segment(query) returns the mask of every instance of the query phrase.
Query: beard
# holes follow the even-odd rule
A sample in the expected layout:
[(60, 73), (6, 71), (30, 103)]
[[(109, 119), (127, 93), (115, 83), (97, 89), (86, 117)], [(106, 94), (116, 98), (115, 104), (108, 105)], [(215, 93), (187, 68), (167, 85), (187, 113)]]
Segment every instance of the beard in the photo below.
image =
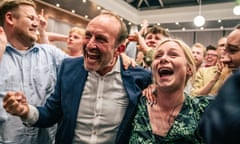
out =
[(25, 46), (28, 47), (30, 47), (37, 41), (38, 37), (36, 32), (27, 30), (28, 29), (17, 28), (16, 26), (15, 31), (15, 33), (14, 33), (16, 37), (18, 40), (19, 41)]

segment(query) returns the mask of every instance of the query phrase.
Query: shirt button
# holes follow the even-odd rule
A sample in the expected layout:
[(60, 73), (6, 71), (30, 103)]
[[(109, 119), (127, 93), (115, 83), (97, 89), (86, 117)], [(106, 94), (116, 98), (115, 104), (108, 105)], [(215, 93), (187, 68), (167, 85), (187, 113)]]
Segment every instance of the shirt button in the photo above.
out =
[(33, 52), (37, 53), (35, 52), (38, 52), (38, 48), (34, 48), (33, 51)]

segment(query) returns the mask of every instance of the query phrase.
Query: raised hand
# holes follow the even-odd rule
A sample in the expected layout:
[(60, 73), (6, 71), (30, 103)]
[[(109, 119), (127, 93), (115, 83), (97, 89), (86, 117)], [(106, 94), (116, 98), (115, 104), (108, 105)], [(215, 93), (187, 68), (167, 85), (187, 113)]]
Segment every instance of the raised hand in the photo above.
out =
[(224, 64), (223, 63), (219, 61), (216, 65), (217, 65), (217, 68), (215, 72), (216, 74), (214, 78), (215, 81), (216, 79), (216, 82), (219, 78), (221, 74), (224, 67)]
[(49, 43), (48, 35), (46, 31), (48, 23), (47, 22), (47, 21), (44, 16), (44, 9), (41, 9), (41, 13), (38, 15), (39, 21), (38, 31), (39, 33), (39, 43)]
[(44, 16), (44, 9), (41, 9), (41, 13), (38, 15), (39, 21), (39, 25), (38, 29), (40, 33), (43, 31), (45, 31), (47, 27), (47, 23), (48, 25), (47, 21)]

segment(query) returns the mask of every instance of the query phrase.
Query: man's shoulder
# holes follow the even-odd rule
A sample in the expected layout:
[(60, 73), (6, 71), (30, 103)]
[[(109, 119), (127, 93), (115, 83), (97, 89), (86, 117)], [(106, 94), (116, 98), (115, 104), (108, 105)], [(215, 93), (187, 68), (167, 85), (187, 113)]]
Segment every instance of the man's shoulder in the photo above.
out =
[(36, 43), (32, 46), (34, 47), (43, 49), (42, 48), (46, 49), (44, 48), (51, 48), (49, 49), (58, 48), (56, 46), (49, 44), (42, 44)]
[(83, 57), (76, 57), (78, 58), (74, 57), (68, 57), (63, 60), (63, 64), (73, 65), (77, 64), (81, 64), (82, 63), (83, 65), (84, 59)]
[(67, 55), (63, 50), (53, 45), (49, 44), (41, 44), (35, 43), (32, 48), (34, 49), (35, 48), (40, 49), (38, 50), (43, 51), (50, 54), (59, 55)]
[(77, 73), (86, 72), (85, 67), (84, 69), (83, 58), (79, 57), (81, 58), (77, 58), (69, 57), (70, 58), (65, 58), (62, 62), (60, 71), (61, 71), (62, 74), (69, 77), (71, 75), (75, 75)]

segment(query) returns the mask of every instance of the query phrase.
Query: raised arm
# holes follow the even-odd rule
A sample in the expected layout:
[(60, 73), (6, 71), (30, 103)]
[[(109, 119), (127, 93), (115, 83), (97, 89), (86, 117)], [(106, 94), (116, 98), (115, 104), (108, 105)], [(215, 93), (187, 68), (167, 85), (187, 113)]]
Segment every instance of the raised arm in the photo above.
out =
[(39, 25), (38, 29), (39, 35), (39, 43), (49, 43), (48, 35), (46, 31), (48, 23), (47, 22), (47, 21), (44, 16), (44, 11), (45, 10), (41, 9), (41, 13), (38, 15), (39, 19)]
[(143, 36), (146, 34), (148, 25), (149, 25), (147, 20), (143, 20), (143, 24), (139, 32), (137, 33), (136, 34), (136, 35), (138, 39), (139, 45), (138, 50), (143, 51), (144, 54), (146, 54), (151, 48), (148, 47), (145, 41)]

